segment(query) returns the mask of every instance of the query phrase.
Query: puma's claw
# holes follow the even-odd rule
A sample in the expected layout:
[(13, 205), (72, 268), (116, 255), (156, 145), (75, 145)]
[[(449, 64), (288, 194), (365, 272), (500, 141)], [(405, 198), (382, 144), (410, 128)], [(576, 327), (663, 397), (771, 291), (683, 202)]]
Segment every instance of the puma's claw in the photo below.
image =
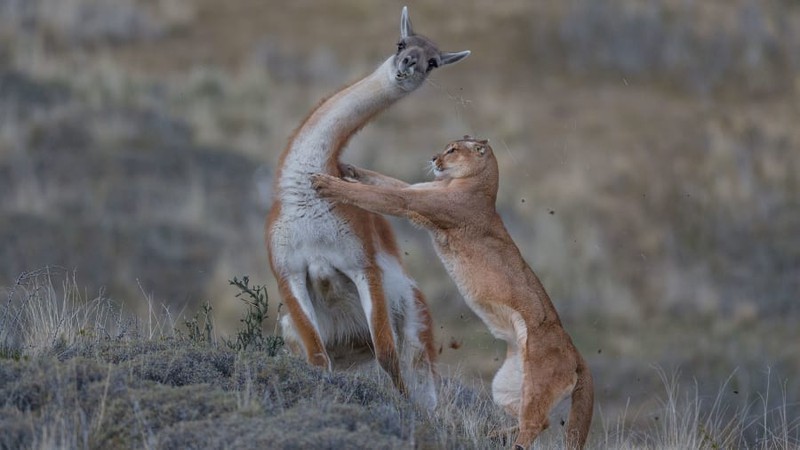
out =
[(319, 192), (330, 185), (330, 178), (334, 178), (329, 175), (325, 174), (316, 173), (311, 175), (312, 187)]
[(341, 178), (350, 181), (357, 181), (359, 177), (356, 167), (350, 164), (344, 163), (339, 163), (339, 169), (341, 174)]

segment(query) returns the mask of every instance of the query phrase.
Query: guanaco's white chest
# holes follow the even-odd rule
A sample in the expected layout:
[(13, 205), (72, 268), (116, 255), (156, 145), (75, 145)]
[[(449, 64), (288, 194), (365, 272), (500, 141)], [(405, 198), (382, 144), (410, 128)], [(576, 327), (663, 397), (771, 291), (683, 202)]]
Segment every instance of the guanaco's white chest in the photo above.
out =
[[(298, 193), (283, 195), (280, 215), (272, 225), (271, 242), (272, 256), (277, 265), (290, 272), (304, 272), (310, 269), (317, 273), (337, 269), (342, 271), (360, 266), (363, 262), (364, 256), (362, 244), (343, 220), (335, 215), (331, 210), (332, 205), (326, 201), (315, 197), (313, 191), (305, 195)], [(329, 270), (323, 267), (330, 266)]]

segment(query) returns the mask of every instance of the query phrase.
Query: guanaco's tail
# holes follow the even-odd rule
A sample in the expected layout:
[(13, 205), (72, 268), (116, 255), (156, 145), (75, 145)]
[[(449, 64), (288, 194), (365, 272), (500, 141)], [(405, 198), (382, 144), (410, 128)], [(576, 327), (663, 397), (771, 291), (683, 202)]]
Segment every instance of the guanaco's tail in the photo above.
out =
[(581, 357), (577, 370), (577, 382), (571, 397), (572, 402), (567, 426), (566, 441), (568, 449), (582, 449), (585, 445), (591, 424), (593, 413), (594, 394), (593, 379), (586, 363)]

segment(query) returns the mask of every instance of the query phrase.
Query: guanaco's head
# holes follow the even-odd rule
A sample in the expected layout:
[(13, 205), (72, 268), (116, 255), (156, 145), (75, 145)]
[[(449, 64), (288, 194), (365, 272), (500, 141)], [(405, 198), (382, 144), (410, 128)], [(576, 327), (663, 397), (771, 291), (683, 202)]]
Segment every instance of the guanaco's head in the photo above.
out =
[(432, 160), (433, 172), (437, 180), (448, 178), (452, 179), (465, 178), (481, 175), (485, 175), (496, 181), (498, 169), (496, 160), (492, 149), (486, 140), (477, 140), (465, 135), (464, 139), (453, 141), (446, 146), (443, 152), (434, 156)]
[(408, 14), (408, 10), (405, 6), (402, 11), (400, 26), (401, 35), (397, 45), (397, 52), (393, 61), (395, 81), (405, 90), (411, 90), (419, 87), (431, 71), (439, 67), (455, 63), (465, 58), (471, 53), (467, 50), (453, 53), (440, 51), (435, 43), (426, 37), (414, 33)]

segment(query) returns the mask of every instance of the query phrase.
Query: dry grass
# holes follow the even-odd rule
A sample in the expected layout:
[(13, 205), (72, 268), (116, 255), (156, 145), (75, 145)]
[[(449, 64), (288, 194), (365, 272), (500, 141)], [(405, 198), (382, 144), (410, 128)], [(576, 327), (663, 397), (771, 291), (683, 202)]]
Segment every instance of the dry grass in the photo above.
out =
[[(383, 372), (371, 366), (349, 373), (325, 373), (283, 353), (272, 358), (258, 351), (236, 351), (204, 340), (177, 339), (173, 329), (165, 327), (150, 337), (119, 324), (111, 335), (107, 324), (121, 321), (108, 313), (110, 306), (96, 307), (97, 300), (76, 300), (74, 280), (59, 287), (52, 271), (42, 271), (20, 280), (17, 301), (7, 305), (2, 317), (3, 350), (0, 366), (0, 410), (3, 448), (82, 448), (89, 447), (210, 448), (294, 448), (309, 445), (337, 448), (344, 446), (395, 448), (495, 448), (513, 441), (513, 420), (494, 405), (483, 386), (470, 387), (457, 375), (443, 375), (438, 385), (439, 404), (433, 412), (420, 411), (399, 396)], [(635, 412), (648, 420), (629, 420), (630, 410), (618, 416), (607, 416), (600, 402), (588, 448), (738, 448), (791, 449), (800, 447), (800, 422), (794, 414), (798, 406), (791, 402), (783, 385), (776, 388), (769, 373), (762, 390), (732, 404), (725, 394), (735, 381), (731, 375), (714, 398), (705, 398), (696, 384), (685, 390), (679, 375), (656, 368), (663, 394), (650, 393), (655, 406)], [(562, 448), (560, 408), (551, 419), (552, 426), (537, 442), (534, 448)], [(172, 324), (172, 316), (161, 314), (156, 323)], [(140, 326), (152, 320), (128, 320)]]

